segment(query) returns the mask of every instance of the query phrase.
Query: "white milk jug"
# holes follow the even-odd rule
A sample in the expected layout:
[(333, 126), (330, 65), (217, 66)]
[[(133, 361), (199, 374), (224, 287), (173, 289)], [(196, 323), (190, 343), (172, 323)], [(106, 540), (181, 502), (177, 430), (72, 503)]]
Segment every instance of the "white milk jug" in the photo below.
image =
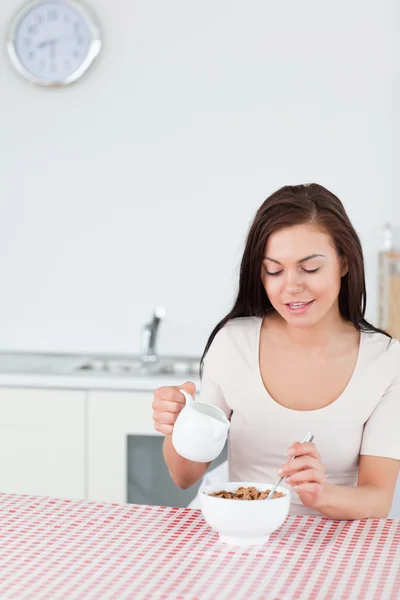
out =
[(179, 391), (185, 396), (186, 404), (178, 416), (174, 426), (172, 437), (172, 443), (178, 454), (189, 460), (197, 462), (210, 462), (216, 458), (221, 452), (225, 444), (230, 426), (230, 422), (223, 411), (215, 406), (200, 402), (195, 402), (191, 396), (181, 388)]

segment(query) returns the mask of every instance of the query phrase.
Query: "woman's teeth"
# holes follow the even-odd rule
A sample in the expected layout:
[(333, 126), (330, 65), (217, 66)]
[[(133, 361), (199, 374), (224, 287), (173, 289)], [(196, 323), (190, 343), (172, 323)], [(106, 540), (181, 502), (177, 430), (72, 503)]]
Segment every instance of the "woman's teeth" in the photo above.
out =
[(310, 302), (304, 302), (288, 303), (287, 305), (290, 309), (295, 310), (297, 309), (298, 310), (302, 309), (309, 305), (313, 301), (308, 301)]

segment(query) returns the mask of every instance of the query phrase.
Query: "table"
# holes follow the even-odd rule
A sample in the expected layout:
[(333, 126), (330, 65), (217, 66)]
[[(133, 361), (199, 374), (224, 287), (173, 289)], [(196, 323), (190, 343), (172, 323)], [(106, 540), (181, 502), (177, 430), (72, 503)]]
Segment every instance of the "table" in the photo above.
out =
[(223, 545), (206, 524), (198, 510), (132, 505), (121, 505), (67, 500), (45, 497), (0, 494), (0, 599), (64, 600), (165, 599), (279, 599), (332, 600), (337, 599), (396, 600), (400, 599), (400, 521), (386, 520), (333, 521), (320, 517), (290, 516), (265, 546), (242, 549)]

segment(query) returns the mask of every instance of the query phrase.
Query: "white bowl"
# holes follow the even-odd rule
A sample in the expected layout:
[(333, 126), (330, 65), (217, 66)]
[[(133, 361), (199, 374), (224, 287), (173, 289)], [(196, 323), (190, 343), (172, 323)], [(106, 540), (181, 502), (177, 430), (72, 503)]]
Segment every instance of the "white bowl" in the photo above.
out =
[(244, 547), (263, 544), (268, 541), (270, 534), (283, 525), (289, 512), (291, 497), (290, 490), (279, 485), (276, 491), (283, 492), (285, 496), (273, 499), (253, 500), (238, 500), (221, 498), (209, 496), (209, 494), (223, 490), (234, 492), (240, 487), (249, 487), (253, 486), (260, 491), (270, 490), (274, 484), (247, 482), (224, 482), (216, 484), (203, 486), (199, 491), (200, 505), (205, 520), (212, 529), (218, 532), (220, 541), (226, 543)]

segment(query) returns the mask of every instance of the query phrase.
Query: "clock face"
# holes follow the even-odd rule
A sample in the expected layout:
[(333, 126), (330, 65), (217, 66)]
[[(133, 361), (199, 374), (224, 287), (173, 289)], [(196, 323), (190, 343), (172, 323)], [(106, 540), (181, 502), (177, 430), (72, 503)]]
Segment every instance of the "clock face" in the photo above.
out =
[(28, 79), (35, 83), (46, 85), (61, 85), (71, 83), (80, 77), (90, 65), (100, 51), (101, 43), (98, 29), (91, 16), (83, 9), (82, 5), (72, 0), (36, 0), (25, 7), (14, 20), (8, 47), (11, 59), (19, 71)]

